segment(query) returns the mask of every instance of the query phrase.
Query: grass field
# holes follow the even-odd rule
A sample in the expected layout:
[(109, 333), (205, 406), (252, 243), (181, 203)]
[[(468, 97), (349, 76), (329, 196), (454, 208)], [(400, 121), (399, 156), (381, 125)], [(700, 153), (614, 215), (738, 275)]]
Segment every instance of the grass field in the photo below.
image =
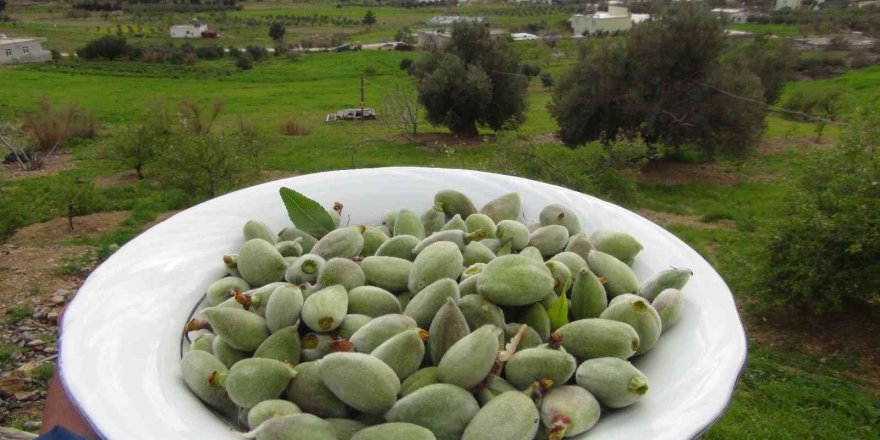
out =
[[(220, 124), (231, 124), (237, 116), (251, 118), (265, 133), (276, 134), (266, 156), (267, 169), (303, 173), (346, 168), (403, 165), (491, 169), (492, 157), (500, 153), (489, 132), (481, 145), (459, 146), (439, 128), (422, 124), (420, 131), (438, 136), (438, 144), (407, 140), (379, 121), (324, 124), (324, 114), (358, 105), (359, 78), (367, 68), (375, 72), (366, 78), (366, 103), (377, 108), (392, 85), (411, 80), (397, 67), (404, 57), (418, 57), (417, 53), (365, 51), (310, 54), (295, 62), (275, 57), (244, 73), (235, 68), (232, 59), (201, 61), (193, 67), (133, 62), (90, 62), (66, 60), (56, 65), (24, 66), (0, 69), (0, 116), (17, 116), (32, 109), (40, 95), (57, 102), (74, 101), (93, 112), (105, 126), (99, 138), (70, 145), (74, 168), (57, 174), (14, 180), (0, 174), (0, 190), (22, 208), (29, 224), (57, 217), (52, 194), (65, 176), (74, 175), (90, 179), (118, 175), (124, 167), (106, 160), (105, 147), (119, 141), (119, 129), (139, 119), (146, 103), (160, 95), (173, 102), (185, 95), (205, 104), (221, 96), (227, 105)], [(859, 344), (830, 353), (812, 350), (803, 343), (777, 344), (764, 337), (771, 325), (750, 292), (756, 256), (761, 250), (762, 238), (778, 215), (815, 144), (815, 126), (770, 116), (762, 145), (744, 158), (721, 158), (705, 179), (640, 179), (638, 196), (626, 206), (691, 220), (671, 221), (666, 227), (694, 247), (716, 267), (735, 293), (750, 330), (750, 359), (729, 410), (704, 438), (714, 439), (880, 439), (880, 388), (857, 360), (868, 355)], [(77, 243), (97, 246), (125, 242), (160, 212), (188, 207), (202, 198), (161, 186), (148, 167), (145, 181), (102, 188), (98, 211), (131, 210), (132, 216), (123, 228), (106, 232), (102, 237)], [(222, 44), (268, 44), (265, 26), (249, 28), (245, 20), (287, 15), (322, 15), (362, 18), (367, 8), (353, 7), (337, 8), (331, 3), (272, 3), (247, 3), (244, 11), (228, 13)], [(12, 8), (10, 13), (23, 21), (15, 25), (0, 24), (0, 33), (49, 35), (49, 47), (70, 50), (97, 36), (96, 26), (107, 26), (99, 17), (78, 21), (63, 18), (63, 10)], [(833, 79), (789, 84), (786, 94), (801, 88), (836, 87), (843, 91), (845, 108), (876, 104), (880, 93), (880, 67), (852, 71)], [(400, 27), (415, 24), (445, 11), (437, 8), (411, 9), (375, 7), (379, 23), (373, 28), (344, 28), (351, 40), (384, 39)], [(538, 42), (518, 42), (513, 45), (523, 58), (558, 76), (573, 62), (578, 45), (567, 39), (553, 50)], [(532, 79), (527, 123), (516, 132), (521, 139), (546, 139), (557, 127), (545, 110), (551, 94)], [(477, 10), (510, 27), (543, 21), (552, 26), (567, 15), (560, 12), (541, 16), (505, 14), (509, 7), (480, 5), (459, 8), (460, 13)], [(277, 136), (279, 122), (291, 117), (312, 129), (308, 137)], [(783, 26), (736, 25), (737, 29), (793, 35), (797, 29)], [(678, 164), (669, 175), (686, 175), (700, 169), (701, 164)], [(311, 27), (287, 30), (297, 36), (340, 29)], [(151, 33), (143, 41), (165, 42), (164, 31)], [(566, 148), (549, 140), (541, 143), (549, 153)], [(147, 18), (144, 26), (166, 29), (157, 18)], [(824, 138), (833, 140), (842, 129), (829, 126)], [(812, 339), (808, 333), (792, 339)]]

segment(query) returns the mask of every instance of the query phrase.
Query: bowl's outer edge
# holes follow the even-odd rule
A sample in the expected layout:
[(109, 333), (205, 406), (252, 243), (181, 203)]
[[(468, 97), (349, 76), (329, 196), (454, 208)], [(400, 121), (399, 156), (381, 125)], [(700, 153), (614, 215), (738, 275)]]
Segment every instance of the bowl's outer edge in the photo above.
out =
[[(521, 185), (518, 191), (536, 187), (538, 191), (548, 191), (564, 199), (582, 199), (592, 205), (597, 205), (630, 216), (625, 220), (637, 219), (665, 239), (679, 245), (695, 263), (710, 269), (706, 274), (714, 288), (721, 290), (720, 305), (736, 315), (736, 328), (726, 329), (734, 334), (729, 347), (725, 347), (729, 364), (723, 369), (736, 374), (728, 374), (717, 385), (717, 393), (713, 393), (713, 403), (710, 408), (702, 408), (699, 417), (704, 422), (684, 429), (679, 423), (667, 424), (663, 427), (678, 432), (679, 437), (665, 436), (661, 430), (656, 438), (694, 438), (707, 430), (721, 415), (728, 404), (746, 361), (747, 345), (745, 331), (728, 287), (706, 261), (692, 249), (668, 232), (638, 215), (612, 204), (559, 187), (516, 177), (467, 170), (403, 167), (393, 167), (362, 170), (350, 170), (311, 174), (267, 183), (248, 188), (205, 202), (176, 215), (137, 237), (112, 256), (83, 283), (78, 294), (68, 307), (60, 332), (59, 345), (59, 366), (63, 385), (69, 396), (88, 422), (102, 438), (125, 439), (134, 438), (133, 433), (143, 436), (138, 438), (152, 438), (148, 432), (135, 433), (123, 431), (109, 419), (110, 414), (94, 414), (107, 408), (98, 407), (89, 394), (111, 392), (116, 390), (96, 390), (65, 368), (65, 364), (73, 365), (78, 359), (69, 346), (80, 341), (69, 340), (76, 331), (81, 339), (83, 326), (90, 327), (94, 324), (82, 324), (79, 320), (90, 315), (85, 302), (101, 292), (92, 292), (90, 282), (112, 269), (126, 248), (133, 249), (166, 229), (191, 212), (224, 203), (224, 197), (261, 192), (284, 185), (292, 186), (311, 181), (332, 181), (380, 176), (418, 178), (430, 175), (429, 179), (481, 179), (490, 183), (494, 189), (502, 190), (511, 185)], [(692, 418), (695, 414), (680, 414), (683, 419)], [(608, 417), (619, 417), (621, 412), (615, 412)], [(223, 270), (218, 270), (215, 276), (219, 277)], [(408, 188), (397, 187), (403, 192)], [(254, 218), (261, 218), (259, 214), (254, 214)], [(643, 357), (652, 356), (652, 352)], [(495, 196), (503, 194), (498, 191)]]

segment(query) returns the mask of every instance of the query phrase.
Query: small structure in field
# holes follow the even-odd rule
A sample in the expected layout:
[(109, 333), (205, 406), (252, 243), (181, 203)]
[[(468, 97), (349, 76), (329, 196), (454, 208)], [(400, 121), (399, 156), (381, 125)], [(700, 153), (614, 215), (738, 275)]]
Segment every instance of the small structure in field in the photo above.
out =
[[(207, 24), (202, 23), (194, 19), (192, 23), (179, 25), (174, 25), (170, 27), (170, 36), (173, 38), (202, 38), (204, 34), (210, 34)], [(216, 38), (216, 33), (213, 34)]]
[(725, 18), (732, 23), (746, 23), (749, 15), (749, 11), (743, 8), (716, 8), (711, 10), (713, 14), (720, 17)]
[(571, 17), (569, 21), (576, 37), (600, 34), (607, 34), (617, 32), (623, 32), (629, 30), (633, 25), (650, 19), (650, 14), (631, 14), (626, 7), (610, 4), (607, 11), (599, 11), (593, 14), (586, 15), (578, 14)]
[(328, 114), (325, 118), (325, 122), (349, 120), (372, 120), (376, 119), (376, 114), (373, 108), (355, 108), (351, 109), (347, 109)]
[[(430, 47), (442, 47), (450, 41), (452, 36), (451, 31), (447, 29), (438, 28), (436, 29), (422, 29), (417, 32), (417, 42), (418, 46), (423, 48)], [(490, 29), (490, 38), (508, 37), (509, 32), (499, 29)]]
[(435, 16), (426, 21), (426, 26), (440, 27), (445, 26), (450, 26), (456, 23), (461, 22), (482, 23), (486, 20), (482, 17), (478, 16)]
[(519, 41), (538, 40), (539, 38), (538, 36), (530, 33), (513, 33), (512, 32), (511, 37), (513, 41)]
[(42, 42), (46, 41), (46, 38), (30, 37), (8, 37), (4, 34), (0, 34), (0, 65), (7, 64), (32, 63), (52, 61), (51, 53), (42, 48)]

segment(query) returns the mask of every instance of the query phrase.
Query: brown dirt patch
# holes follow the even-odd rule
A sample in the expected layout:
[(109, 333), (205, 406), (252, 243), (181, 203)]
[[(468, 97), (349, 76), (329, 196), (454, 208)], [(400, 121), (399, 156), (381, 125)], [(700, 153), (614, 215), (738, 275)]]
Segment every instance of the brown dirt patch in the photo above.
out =
[(106, 176), (101, 176), (94, 179), (95, 186), (99, 188), (108, 188), (112, 187), (133, 185), (138, 181), (136, 172), (132, 170)]
[(650, 161), (642, 170), (638, 178), (640, 182), (652, 184), (675, 185), (697, 182), (702, 182), (725, 186), (733, 185), (747, 179), (746, 175), (725, 170), (716, 164), (697, 164), (666, 161)]
[(825, 136), (820, 139), (813, 137), (807, 137), (799, 136), (797, 137), (785, 137), (763, 138), (756, 148), (758, 152), (764, 154), (779, 154), (794, 148), (803, 149), (807, 148), (812, 149), (827, 149), (834, 146), (834, 141), (830, 137)]
[(796, 351), (816, 357), (822, 363), (842, 364), (845, 368), (840, 368), (844, 375), (849, 376), (858, 381), (866, 381), (872, 384), (875, 393), (880, 394), (880, 340), (876, 336), (880, 330), (880, 305), (875, 304), (856, 309), (816, 316), (808, 312), (798, 313), (786, 313), (772, 312), (744, 315), (751, 337), (764, 344), (774, 347)]
[(46, 161), (41, 169), (33, 171), (21, 171), (18, 166), (14, 164), (0, 164), (0, 177), (11, 180), (18, 180), (36, 177), (55, 175), (65, 170), (75, 167), (71, 154), (65, 151), (61, 151), (49, 157)]
[(542, 133), (530, 136), (524, 141), (531, 144), (559, 144), (560, 140), (557, 138), (556, 134), (551, 132), (552, 133)]
[(722, 219), (718, 221), (711, 222), (704, 222), (700, 216), (692, 215), (684, 215), (655, 211), (645, 208), (640, 208), (635, 211), (646, 218), (664, 227), (671, 224), (675, 224), (698, 228), (721, 229), (729, 229), (737, 227), (733, 221), (726, 219)]
[(9, 244), (20, 246), (44, 246), (61, 243), (75, 239), (95, 237), (119, 227), (124, 220), (129, 217), (130, 211), (117, 211), (115, 212), (102, 212), (74, 218), (74, 230), (70, 232), (66, 218), (56, 218), (47, 222), (35, 224), (20, 229), (8, 240)]

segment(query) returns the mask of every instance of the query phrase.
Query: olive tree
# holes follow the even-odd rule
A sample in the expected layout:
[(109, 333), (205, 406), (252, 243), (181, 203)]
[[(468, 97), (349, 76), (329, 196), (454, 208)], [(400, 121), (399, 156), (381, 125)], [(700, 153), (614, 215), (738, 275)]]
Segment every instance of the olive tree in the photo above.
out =
[(420, 101), (425, 108), (428, 121), (436, 125), (445, 125), (455, 134), (465, 136), (477, 136), (479, 124), (497, 131), (503, 127), (513, 127), (525, 121), (527, 79), (520, 74), (520, 62), (505, 40), (491, 38), (488, 27), (477, 23), (457, 23), (453, 26), (450, 41), (441, 47), (434, 47), (412, 66), (413, 75), (418, 79), (417, 89)]

